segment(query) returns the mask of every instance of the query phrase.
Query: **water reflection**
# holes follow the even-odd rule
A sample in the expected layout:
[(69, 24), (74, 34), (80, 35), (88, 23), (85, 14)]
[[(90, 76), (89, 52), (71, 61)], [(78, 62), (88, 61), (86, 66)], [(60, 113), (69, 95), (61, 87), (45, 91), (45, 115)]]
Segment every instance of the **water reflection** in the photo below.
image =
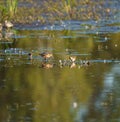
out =
[[(14, 27), (13, 30), (17, 29), (13, 35), (7, 38), (8, 40), (2, 36), (0, 42), (0, 109), (1, 107), (0, 116), (0, 121), (3, 122), (7, 121), (11, 122), (15, 122), (19, 121), (23, 122), (33, 122), (44, 121), (48, 122), (52, 121), (61, 122), (91, 122), (96, 121), (100, 122), (113, 121), (119, 121), (119, 113), (120, 109), (119, 102), (119, 91), (120, 87), (119, 84), (120, 76), (119, 67), (120, 63), (119, 36), (119, 27), (115, 24), (111, 27), (112, 21), (102, 21), (102, 20), (98, 22), (94, 21), (80, 22), (82, 21), (67, 21), (57, 22), (53, 25), (47, 25), (46, 24), (47, 28), (38, 26), (31, 29), (25, 26), (20, 28)], [(51, 59), (48, 58), (46, 59), (43, 54), (47, 54), (45, 53), (50, 52), (55, 57)]]

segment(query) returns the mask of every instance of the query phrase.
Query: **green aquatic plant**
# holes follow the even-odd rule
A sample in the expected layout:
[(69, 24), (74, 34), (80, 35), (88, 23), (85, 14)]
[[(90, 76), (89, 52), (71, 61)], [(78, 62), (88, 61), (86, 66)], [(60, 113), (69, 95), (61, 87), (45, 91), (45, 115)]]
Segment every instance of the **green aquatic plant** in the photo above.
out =
[(9, 14), (9, 16), (10, 18), (14, 16), (16, 13), (17, 12), (17, 8), (18, 0), (7, 0), (6, 3), (7, 8), (6, 6), (6, 8)]
[(17, 8), (18, 0), (8, 0), (4, 2), (0, 5), (0, 22), (4, 22), (4, 20), (13, 18), (15, 15), (17, 11)]
[(65, 3), (65, 9), (68, 15), (70, 13), (71, 9), (71, 7), (70, 0), (66, 0)]
[[(7, 1), (3, 1), (4, 4), (0, 4), (0, 21), (3, 20), (3, 23), (5, 19), (11, 20), (11, 18), (14, 22), (19, 23), (31, 23), (37, 20), (39, 23), (43, 24), (48, 23), (52, 23), (52, 25), (55, 21), (66, 20), (91, 20), (89, 19), (95, 20), (99, 20), (101, 19), (103, 15), (101, 11), (101, 10), (105, 13), (108, 18), (111, 13), (115, 14), (115, 11), (113, 11), (109, 8), (106, 9), (102, 7), (103, 5), (107, 4), (103, 1), (105, 0), (102, 0), (98, 3), (97, 1), (83, 0), (63, 0), (59, 1), (55, 0), (46, 0), (39, 2), (41, 1), (35, 0), (25, 0), (27, 1), (21, 0), (5, 0)], [(20, 5), (18, 8), (18, 1)], [(100, 5), (101, 7), (94, 7), (97, 6)], [(31, 6), (28, 6), (29, 5)]]
[[(66, 0), (64, 4), (64, 9), (69, 17), (69, 18), (73, 19), (73, 18), (76, 18), (77, 13), (78, 14), (82, 10), (79, 8), (80, 2), (76, 0)], [(79, 9), (78, 8), (79, 8)]]
[(0, 22), (3, 22), (8, 15), (8, 13), (6, 7), (4, 5), (0, 5)]

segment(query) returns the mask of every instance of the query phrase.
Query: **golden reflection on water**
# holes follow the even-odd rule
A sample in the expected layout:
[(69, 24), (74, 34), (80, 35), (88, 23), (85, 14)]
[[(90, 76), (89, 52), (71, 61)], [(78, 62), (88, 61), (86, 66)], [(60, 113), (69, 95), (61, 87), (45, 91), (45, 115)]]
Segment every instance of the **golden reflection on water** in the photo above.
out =
[[(2, 93), (0, 96), (3, 98), (4, 102), (0, 103), (4, 106), (2, 109), (1, 114), (4, 110), (5, 116), (7, 119), (8, 117), (7, 112), (9, 112), (11, 120), (17, 120), (25, 118), (27, 116), (31, 118), (33, 122), (44, 121), (53, 121), (54, 119), (57, 121), (71, 121), (71, 122), (76, 119), (77, 112), (81, 111), (82, 107), (85, 106), (87, 110), (87, 111), (91, 112), (90, 108), (94, 108), (93, 104), (95, 103), (97, 95), (99, 95), (101, 90), (103, 86), (104, 73), (106, 72), (110, 69), (110, 65), (101, 64), (101, 66), (100, 67), (98, 63), (96, 66), (87, 67), (84, 67), (80, 69), (77, 68), (71, 69), (67, 67), (61, 69), (58, 67), (51, 69), (41, 69), (38, 67), (31, 66), (29, 65), (17, 67), (9, 68), (3, 73), (2, 82), (4, 79), (4, 88), (0, 89)], [(3, 121), (2, 119), (4, 119), (2, 115), (1, 121)], [(78, 104), (75, 107), (74, 104)], [(103, 71), (104, 68), (104, 72)]]
[[(113, 89), (114, 91), (114, 86), (109, 89), (107, 88), (108, 91), (104, 93), (105, 80), (106, 74), (108, 74), (115, 65), (114, 62), (116, 59), (119, 60), (119, 33), (102, 35), (87, 35), (82, 37), (76, 38), (59, 38), (64, 35), (71, 35), (71, 31), (55, 32), (38, 31), (37, 33), (41, 32), (44, 36), (45, 35), (49, 34), (49, 38), (23, 38), (17, 39), (16, 43), (12, 45), (7, 45), (8, 47), (19, 48), (24, 52), (26, 51), (25, 55), (18, 56), (7, 54), (5, 61), (1, 61), (0, 72), (0, 80), (1, 78), (0, 87), (0, 93), (1, 103), (0, 105), (1, 109), (0, 116), (1, 122), (5, 121), (26, 121), (35, 122), (44, 121), (48, 122), (53, 121), (59, 122), (64, 121), (64, 122), (83, 121), (91, 121), (98, 120), (102, 121), (108, 119), (110, 115), (109, 112), (114, 113), (111, 109), (117, 110), (117, 107), (114, 108), (115, 99)], [(55, 64), (56, 65), (50, 68), (45, 68), (41, 67), (43, 60), (39, 58), (39, 53), (45, 51), (49, 51), (53, 53), (54, 59), (45, 63), (47, 66), (47, 63)], [(67, 66), (59, 67), (59, 60), (68, 61), (69, 55), (73, 55), (77, 56), (74, 68)], [(95, 61), (97, 62), (90, 62), (90, 66), (82, 66), (78, 64), (81, 60), (86, 60)], [(28, 60), (27, 53), (33, 52), (33, 60)], [(19, 34), (29, 35), (31, 32), (27, 31), (23, 31)], [(119, 78), (117, 72), (111, 77), (117, 76), (116, 83)], [(113, 63), (108, 63), (107, 60), (113, 60)], [(101, 97), (102, 91), (105, 96), (106, 97)], [(106, 42), (106, 37), (110, 39)], [(111, 76), (108, 75), (108, 81)], [(104, 62), (99, 62), (100, 59)], [(99, 36), (100, 40), (97, 40)], [(1, 44), (1, 50), (3, 47)], [(119, 61), (117, 64), (119, 67)], [(3, 56), (0, 57), (2, 60)], [(101, 39), (105, 41), (100, 41)]]

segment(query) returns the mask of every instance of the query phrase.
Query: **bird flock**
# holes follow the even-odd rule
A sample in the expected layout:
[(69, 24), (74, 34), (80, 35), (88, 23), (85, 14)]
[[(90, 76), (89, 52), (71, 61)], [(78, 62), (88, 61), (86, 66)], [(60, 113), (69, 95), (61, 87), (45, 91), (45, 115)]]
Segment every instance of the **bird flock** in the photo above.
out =
[[(56, 65), (58, 64), (59, 67), (62, 68), (66, 66), (68, 66), (70, 68), (74, 68), (78, 66), (79, 69), (81, 66), (89, 66), (91, 64), (89, 60), (80, 60), (78, 63), (77, 58), (77, 56), (73, 55), (69, 55), (68, 57), (70, 58), (63, 60), (61, 60), (61, 59), (57, 61), (55, 60), (54, 59), (53, 53), (49, 52), (41, 52), (43, 53), (39, 53), (39, 57), (40, 55), (42, 59), (41, 67), (40, 65), (41, 68), (46, 68), (47, 69), (52, 68)], [(28, 60), (33, 61), (34, 60), (33, 55), (32, 53), (28, 53)]]
[[(55, 64), (53, 60), (54, 60), (54, 58), (53, 53), (49, 52), (43, 52), (38, 54), (40, 55), (38, 56), (41, 56), (43, 60), (42, 61), (41, 67), (44, 68), (48, 68), (46, 69), (52, 68), (54, 68), (52, 67), (56, 65)], [(76, 67), (77, 62), (76, 59), (77, 57), (73, 55), (69, 55), (69, 59), (67, 60), (61, 60), (61, 58), (58, 62), (58, 63), (61, 69), (62, 68), (65, 66), (70, 66), (68, 67), (72, 68)], [(6, 20), (2, 23), (0, 23), (0, 39), (3, 38), (3, 37), (5, 34), (6, 33), (9, 31), (10, 31), (11, 27), (12, 29), (14, 25), (10, 22), (10, 21)], [(80, 63), (82, 67), (83, 65), (85, 66), (89, 66), (90, 64), (91, 63), (87, 60), (82, 61), (82, 59)], [(29, 53), (28, 54), (28, 58), (31, 62), (32, 61), (34, 60), (33, 55), (31, 52)]]

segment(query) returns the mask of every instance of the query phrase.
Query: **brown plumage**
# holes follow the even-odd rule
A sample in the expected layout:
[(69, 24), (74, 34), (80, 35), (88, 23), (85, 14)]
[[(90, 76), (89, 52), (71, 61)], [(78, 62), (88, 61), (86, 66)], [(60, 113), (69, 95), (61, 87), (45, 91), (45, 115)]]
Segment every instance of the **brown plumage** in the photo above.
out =
[(42, 66), (40, 67), (48, 69), (53, 68), (53, 64), (47, 63), (42, 63)]
[(38, 54), (45, 59), (48, 59), (53, 57), (53, 54), (48, 52), (45, 52)]
[(71, 62), (75, 62), (76, 60), (76, 56), (69, 56), (69, 58)]
[(13, 26), (13, 24), (9, 21), (5, 20), (5, 25), (3, 25), (7, 28), (12, 28)]

